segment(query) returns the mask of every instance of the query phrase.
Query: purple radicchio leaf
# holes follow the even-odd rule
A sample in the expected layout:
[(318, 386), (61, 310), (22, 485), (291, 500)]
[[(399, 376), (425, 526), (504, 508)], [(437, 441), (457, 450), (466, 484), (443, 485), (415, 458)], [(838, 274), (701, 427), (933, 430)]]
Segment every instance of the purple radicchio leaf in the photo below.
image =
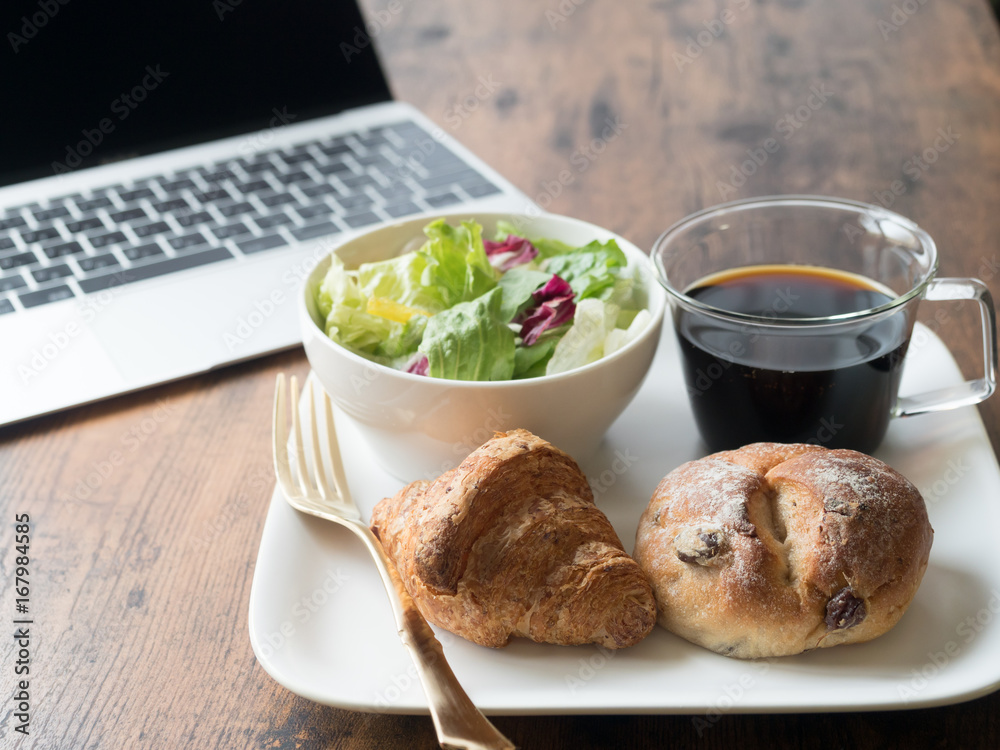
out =
[(418, 375), (427, 376), (429, 369), (429, 361), (426, 354), (417, 354), (410, 362), (405, 369), (405, 372)]
[(572, 318), (575, 312), (574, 294), (568, 282), (554, 274), (544, 286), (532, 293), (532, 305), (519, 315), (515, 322), (521, 322), (520, 334), (525, 346), (532, 346), (544, 331), (561, 326)]
[(493, 267), (501, 271), (506, 271), (516, 266), (529, 262), (538, 255), (538, 250), (526, 239), (509, 233), (507, 237), (503, 242), (496, 242), (484, 240), (484, 247), (489, 261)]

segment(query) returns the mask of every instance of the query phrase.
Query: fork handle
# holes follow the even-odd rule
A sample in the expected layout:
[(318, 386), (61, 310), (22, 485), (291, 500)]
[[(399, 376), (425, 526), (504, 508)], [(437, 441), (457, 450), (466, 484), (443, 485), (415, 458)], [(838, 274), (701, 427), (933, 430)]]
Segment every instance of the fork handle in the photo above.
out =
[(392, 603), (401, 640), (408, 650), (415, 665), (426, 695), (440, 745), (448, 750), (516, 750), (516, 746), (493, 726), (470, 699), (454, 674), (433, 631), (409, 594), (378, 538), (365, 525), (357, 525), (378, 563), (378, 568), (392, 600), (390, 585), (397, 595)]

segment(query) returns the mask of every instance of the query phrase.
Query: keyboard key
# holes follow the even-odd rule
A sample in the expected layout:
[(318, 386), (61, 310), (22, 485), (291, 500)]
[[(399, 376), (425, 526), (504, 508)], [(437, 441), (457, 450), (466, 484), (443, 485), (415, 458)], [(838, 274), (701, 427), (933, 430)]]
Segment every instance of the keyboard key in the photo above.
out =
[(213, 171), (202, 169), (198, 171), (202, 174), (204, 180), (209, 183), (220, 183), (226, 180), (234, 180), (236, 177), (232, 171), (228, 169), (220, 169)]
[(76, 233), (86, 231), (91, 229), (104, 228), (104, 224), (100, 217), (94, 216), (79, 220), (66, 222), (65, 227), (72, 233)]
[(133, 262), (146, 258), (164, 254), (163, 250), (155, 243), (145, 244), (146, 245), (128, 247), (123, 250), (126, 257)]
[(33, 276), (38, 283), (43, 283), (72, 275), (72, 271), (68, 265), (63, 264), (37, 269), (32, 272)]
[(279, 235), (273, 234), (241, 241), (237, 242), (237, 246), (244, 254), (251, 254), (265, 250), (287, 245), (287, 241)]
[(8, 237), (0, 237), (0, 251), (16, 247), (16, 245), (12, 238)]
[(153, 190), (147, 187), (142, 187), (137, 189), (126, 191), (119, 193), (119, 197), (125, 202), (128, 203), (147, 198), (155, 198), (156, 196)]
[(80, 210), (85, 212), (95, 210), (101, 208), (110, 208), (114, 205), (111, 199), (106, 196), (97, 196), (86, 199), (76, 199), (76, 205)]
[(99, 269), (115, 267), (120, 265), (116, 257), (110, 253), (102, 255), (86, 257), (77, 259), (78, 264), (84, 273), (88, 273)]
[(23, 277), (19, 275), (0, 276), (0, 293), (9, 291), (27, 286), (27, 284)]
[(420, 212), (421, 210), (416, 204), (410, 201), (392, 204), (385, 207), (384, 211), (392, 217), (395, 218)]
[(335, 195), (340, 192), (336, 187), (328, 183), (323, 183), (300, 187), (302, 193), (311, 198), (327, 195)]
[(202, 233), (196, 232), (184, 236), (172, 238), (168, 240), (170, 245), (176, 250), (185, 249), (208, 243)]
[(457, 203), (461, 200), (454, 193), (445, 193), (434, 196), (429, 196), (424, 199), (428, 204), (435, 208), (439, 208)]
[(0, 230), (10, 229), (26, 225), (26, 220), (19, 215), (12, 215), (6, 217), (0, 218)]
[(370, 185), (378, 185), (377, 181), (369, 175), (364, 174), (360, 175), (341, 175), (340, 180), (347, 188), (354, 190), (359, 190)]
[(300, 182), (312, 182), (312, 178), (305, 171), (297, 171), (284, 174), (278, 173), (274, 176), (281, 184), (290, 185)]
[(256, 210), (253, 205), (248, 202), (242, 202), (224, 206), (220, 206), (218, 210), (223, 215), (227, 217), (232, 217), (251, 212), (255, 212)]
[(262, 179), (247, 182), (235, 183), (234, 187), (242, 193), (247, 194), (272, 189), (270, 183)]
[(83, 248), (76, 240), (71, 242), (63, 243), (43, 248), (44, 253), (50, 258), (55, 258), (67, 255), (85, 252)]
[(283, 212), (278, 212), (269, 215), (254, 217), (254, 220), (258, 227), (265, 229), (288, 224), (293, 222), (292, 218)]
[(214, 222), (213, 216), (205, 211), (186, 214), (180, 214), (175, 217), (177, 222), (182, 226), (187, 227), (199, 224), (202, 224)]
[(69, 287), (63, 285), (33, 292), (24, 292), (19, 295), (19, 299), (23, 307), (28, 308), (73, 297), (73, 292)]
[(478, 198), (501, 192), (499, 188), (492, 184), (484, 181), (462, 186), (462, 189), (471, 197)]
[(367, 208), (374, 203), (374, 199), (370, 196), (364, 193), (358, 193), (337, 198), (336, 201), (340, 206), (347, 210)]
[(276, 166), (267, 158), (256, 161), (241, 161), (241, 166), (244, 172), (251, 175), (266, 171), (274, 171)]
[(27, 243), (31, 243), (43, 241), (49, 239), (58, 238), (60, 235), (58, 230), (54, 227), (48, 227), (35, 230), (22, 230), (21, 235), (23, 240)]
[(153, 209), (160, 213), (190, 208), (188, 201), (183, 198), (175, 198), (151, 204)]
[(184, 189), (196, 189), (197, 187), (196, 183), (192, 180), (188, 178), (183, 178), (170, 181), (165, 181), (160, 183), (162, 189), (169, 193), (177, 192)]
[(8, 270), (15, 267), (32, 265), (38, 263), (37, 257), (31, 252), (25, 252), (18, 254), (0, 258), (0, 270)]
[(418, 184), (426, 189), (430, 189), (451, 184), (470, 177), (475, 177), (476, 173), (472, 169), (467, 169), (459, 172), (444, 174), (434, 174), (427, 178), (417, 180)]
[(195, 193), (194, 196), (199, 202), (205, 203), (209, 203), (223, 200), (227, 200), (231, 198), (230, 194), (223, 188), (219, 187), (202, 192)]
[(342, 162), (337, 161), (326, 164), (317, 165), (316, 170), (324, 175), (345, 174), (352, 174), (353, 170), (350, 166)]
[(315, 157), (307, 150), (303, 149), (289, 154), (280, 154), (280, 158), (287, 164), (291, 166), (305, 162), (311, 162), (315, 161)]
[(91, 245), (95, 248), (102, 248), (112, 244), (126, 242), (127, 240), (126, 236), (119, 231), (109, 233), (95, 236), (89, 238)]
[(214, 228), (211, 230), (216, 237), (221, 240), (246, 234), (250, 231), (242, 222)]
[(382, 221), (380, 217), (371, 212), (364, 212), (362, 213), (356, 214), (343, 217), (344, 222), (352, 228), (357, 228)]
[(230, 251), (224, 248), (213, 248), (204, 251), (166, 259), (133, 268), (126, 269), (79, 281), (82, 290), (87, 293), (103, 290), (116, 285), (149, 279), (166, 274), (232, 258), (234, 257)]
[(262, 197), (261, 202), (265, 205), (271, 207), (297, 202), (294, 196), (287, 193), (280, 193)]
[(147, 237), (171, 231), (169, 226), (166, 222), (161, 221), (133, 227), (133, 230), (138, 237)]
[(59, 218), (70, 215), (70, 211), (64, 206), (56, 206), (44, 209), (37, 209), (32, 213), (38, 222), (46, 222), (56, 218)]
[(117, 223), (147, 218), (146, 212), (141, 208), (137, 207), (108, 214), (112, 221)]
[(329, 205), (320, 203), (307, 206), (297, 207), (296, 211), (303, 219), (308, 220), (315, 218), (329, 216), (335, 212)]
[(0, 314), (10, 313), (14, 311), (13, 305), (11, 301), (6, 299), (0, 299)]
[(292, 229), (292, 233), (295, 238), (302, 241), (325, 235), (336, 233), (340, 231), (338, 227), (332, 222), (327, 221), (303, 227)]
[(352, 153), (352, 149), (344, 143), (336, 143), (336, 142), (329, 145), (320, 145), (318, 149), (328, 156), (333, 157), (342, 154), (348, 154)]

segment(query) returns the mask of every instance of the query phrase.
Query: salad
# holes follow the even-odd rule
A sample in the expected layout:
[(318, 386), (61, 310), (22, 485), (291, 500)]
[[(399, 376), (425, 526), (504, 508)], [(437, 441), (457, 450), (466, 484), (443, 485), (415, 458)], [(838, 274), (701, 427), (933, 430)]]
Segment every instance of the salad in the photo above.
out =
[(425, 226), (426, 241), (415, 250), (349, 271), (335, 254), (317, 293), (317, 304), (328, 336), (335, 342), (372, 361), (410, 373), (446, 379), (489, 381), (528, 378), (565, 372), (605, 357), (635, 339), (650, 322), (651, 314), (641, 306), (640, 280), (627, 270), (626, 256), (613, 240), (574, 247), (554, 239), (521, 237), (514, 226), (500, 221), (493, 239), (482, 239), (482, 225), (468, 220), (454, 227), (441, 218)]

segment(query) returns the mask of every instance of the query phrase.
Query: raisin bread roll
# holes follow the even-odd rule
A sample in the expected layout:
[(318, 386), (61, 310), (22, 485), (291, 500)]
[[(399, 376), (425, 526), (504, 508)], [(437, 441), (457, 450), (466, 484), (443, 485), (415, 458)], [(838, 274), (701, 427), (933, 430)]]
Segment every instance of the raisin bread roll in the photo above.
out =
[(933, 535), (922, 496), (907, 479), (879, 460), (851, 450), (829, 450), (815, 445), (758, 443), (686, 463), (667, 475), (658, 485), (638, 527), (634, 556), (652, 581), (659, 608), (659, 624), (681, 637), (724, 655), (745, 658), (791, 655), (810, 649), (871, 640), (889, 630), (902, 616), (915, 594), (926, 568)]
[(547, 442), (522, 429), (496, 435), (457, 467), (435, 480), (413, 482), (391, 498), (383, 499), (373, 510), (371, 524), (417, 606), (428, 620), (477, 644), (501, 648), (513, 636), (562, 645), (596, 643), (614, 649), (632, 645), (646, 636), (656, 624), (656, 606), (650, 584), (637, 564), (625, 552), (611, 524), (595, 504), (588, 482), (573, 459)]

